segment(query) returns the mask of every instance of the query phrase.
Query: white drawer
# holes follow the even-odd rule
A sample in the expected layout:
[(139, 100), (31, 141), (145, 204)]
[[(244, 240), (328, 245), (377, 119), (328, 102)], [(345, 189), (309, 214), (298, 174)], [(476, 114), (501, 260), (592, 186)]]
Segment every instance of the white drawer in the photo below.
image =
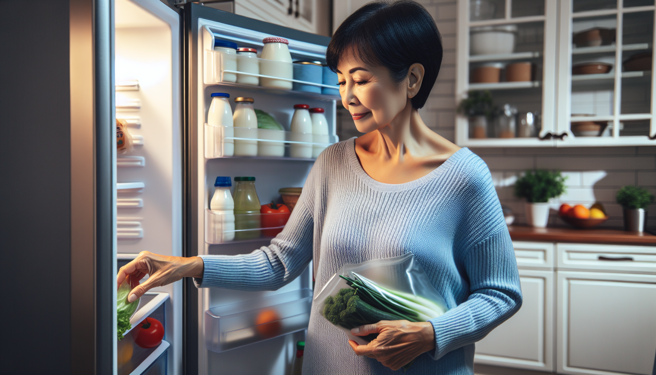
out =
[(557, 266), (559, 270), (581, 270), (604, 271), (634, 272), (645, 273), (656, 273), (656, 247), (648, 246), (611, 245), (589, 244), (577, 244), (557, 243)]
[(513, 245), (517, 262), (518, 268), (525, 269), (541, 269), (552, 270), (555, 264), (554, 257), (555, 250), (553, 243), (539, 242), (513, 241)]

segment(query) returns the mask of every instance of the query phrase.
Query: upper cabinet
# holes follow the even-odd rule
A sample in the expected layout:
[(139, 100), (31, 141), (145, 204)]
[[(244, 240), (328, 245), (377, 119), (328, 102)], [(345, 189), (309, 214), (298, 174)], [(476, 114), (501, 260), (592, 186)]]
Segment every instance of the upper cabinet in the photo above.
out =
[(311, 33), (328, 36), (330, 35), (328, 17), (321, 17), (320, 14), (328, 14), (330, 6), (329, 1), (325, 0), (234, 0), (234, 13), (254, 18)]
[[(473, 91), (489, 91), (495, 108), (474, 102), (469, 114), (458, 115), (456, 122), (456, 142), (462, 146), (486, 147), (581, 146), (612, 146), (655, 145), (656, 127), (654, 123), (653, 61), (651, 53), (654, 39), (654, 0), (459, 0), (458, 19), (458, 52), (456, 96), (459, 101)], [(475, 116), (485, 112), (489, 117)]]

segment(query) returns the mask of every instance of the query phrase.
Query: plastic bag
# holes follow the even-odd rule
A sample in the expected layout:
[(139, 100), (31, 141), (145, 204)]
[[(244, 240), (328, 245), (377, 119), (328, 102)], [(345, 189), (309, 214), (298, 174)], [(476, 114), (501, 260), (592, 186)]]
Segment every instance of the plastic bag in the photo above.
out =
[(122, 120), (116, 119), (116, 130), (117, 152), (120, 154), (125, 154), (131, 152), (133, 149), (133, 140), (131, 135), (128, 129), (127, 123)]
[[(391, 296), (385, 303), (394, 304), (395, 296), (387, 293), (394, 292), (398, 298), (413, 298), (420, 301), (419, 306), (425, 304), (430, 306), (425, 313), (417, 316), (427, 318), (416, 321), (425, 321), (443, 314), (446, 310), (446, 304), (443, 298), (432, 285), (427, 276), (412, 254), (408, 253), (402, 256), (377, 260), (372, 260), (357, 264), (345, 264), (340, 269), (326, 284), (314, 298), (316, 305), (323, 316), (330, 321), (326, 314), (333, 316), (334, 311), (325, 311), (327, 303), (331, 309), (336, 300), (340, 298), (340, 290), (345, 289), (354, 290), (342, 276), (356, 280), (360, 279), (372, 286), (384, 296)], [(361, 337), (352, 335), (350, 329), (340, 325), (335, 326), (345, 332), (348, 337), (361, 345), (367, 344), (373, 337)], [(365, 324), (376, 323), (380, 320), (391, 320), (389, 319), (379, 319), (375, 321), (370, 321)], [(358, 315), (366, 320), (370, 315)], [(346, 295), (346, 291), (341, 294)]]

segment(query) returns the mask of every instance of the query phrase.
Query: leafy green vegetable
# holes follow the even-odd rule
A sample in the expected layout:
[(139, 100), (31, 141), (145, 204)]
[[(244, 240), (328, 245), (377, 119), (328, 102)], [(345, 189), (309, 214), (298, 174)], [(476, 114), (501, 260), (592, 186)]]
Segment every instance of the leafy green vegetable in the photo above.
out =
[(525, 174), (516, 181), (514, 189), (515, 196), (522, 198), (526, 198), (529, 203), (541, 203), (548, 202), (549, 199), (557, 197), (561, 195), (565, 192), (565, 181), (568, 176), (562, 176), (560, 171), (536, 170), (532, 171), (528, 170)]
[(139, 303), (138, 299), (131, 303), (127, 303), (127, 298), (131, 290), (131, 288), (128, 276), (119, 287), (117, 294), (117, 337), (119, 341), (124, 337), (123, 334), (131, 328), (130, 319), (132, 315), (136, 310)]
[(258, 125), (258, 129), (281, 130), (285, 130), (275, 119), (275, 118), (266, 112), (259, 109), (255, 109)]
[(635, 186), (623, 186), (618, 192), (616, 196), (616, 200), (623, 208), (630, 209), (646, 209), (650, 204), (654, 203), (654, 196), (646, 189), (641, 187)]

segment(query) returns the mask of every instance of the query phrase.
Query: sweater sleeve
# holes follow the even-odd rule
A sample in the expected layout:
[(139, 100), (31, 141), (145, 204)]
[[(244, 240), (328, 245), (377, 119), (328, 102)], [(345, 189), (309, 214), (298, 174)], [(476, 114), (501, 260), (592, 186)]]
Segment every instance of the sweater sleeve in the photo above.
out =
[(501, 206), (487, 165), (476, 156), (471, 160), (472, 172), (468, 179), (464, 196), (464, 220), (457, 238), (456, 258), (464, 272), (469, 285), (469, 295), (467, 299), (441, 316), (430, 320), (435, 332), (435, 351), (429, 354), (437, 361), (448, 352), (479, 341), (496, 327), (509, 318), (520, 308), (522, 301), (520, 282), (513, 246), (502, 212)]
[(313, 230), (314, 226), (313, 212), (316, 183), (316, 177), (321, 175), (318, 160), (309, 174), (301, 195), (283, 231), (274, 238), (269, 246), (264, 246), (249, 254), (235, 255), (198, 255), (203, 259), (204, 269), (202, 279), (193, 279), (197, 287), (216, 287), (246, 290), (276, 290), (290, 282), (300, 275), (312, 259)]

